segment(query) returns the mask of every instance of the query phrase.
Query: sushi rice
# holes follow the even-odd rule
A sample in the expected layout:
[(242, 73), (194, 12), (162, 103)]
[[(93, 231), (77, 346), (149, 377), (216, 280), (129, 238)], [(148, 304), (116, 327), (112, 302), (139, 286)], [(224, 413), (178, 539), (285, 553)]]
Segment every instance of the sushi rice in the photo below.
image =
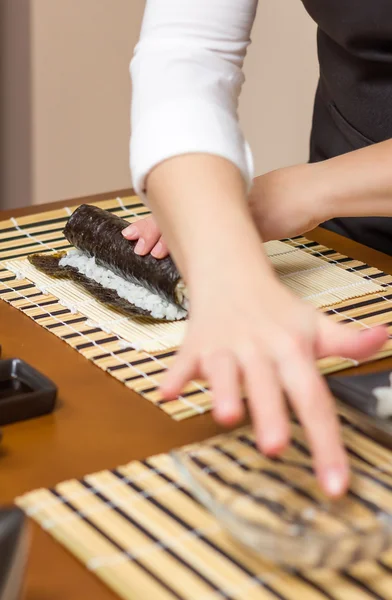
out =
[(143, 286), (131, 283), (117, 275), (110, 270), (97, 264), (94, 257), (91, 257), (77, 249), (71, 249), (65, 256), (60, 259), (59, 264), (62, 267), (69, 266), (74, 268), (88, 278), (93, 280), (105, 288), (113, 290), (122, 298), (139, 308), (147, 310), (153, 318), (170, 320), (171, 321), (183, 319), (188, 314), (185, 310), (151, 292)]

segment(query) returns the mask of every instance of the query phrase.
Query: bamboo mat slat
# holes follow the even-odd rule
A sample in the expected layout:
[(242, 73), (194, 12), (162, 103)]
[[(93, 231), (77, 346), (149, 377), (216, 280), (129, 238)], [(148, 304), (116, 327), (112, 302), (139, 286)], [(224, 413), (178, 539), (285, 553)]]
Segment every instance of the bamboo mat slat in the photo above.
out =
[[(173, 361), (177, 346), (185, 332), (186, 323), (148, 325), (138, 324), (130, 319), (124, 321), (107, 308), (94, 301), (76, 286), (67, 282), (56, 283), (35, 271), (28, 270), (26, 257), (33, 253), (67, 249), (69, 245), (62, 233), (67, 220), (76, 207), (71, 207), (0, 222), (0, 298), (24, 313), (40, 325), (70, 345), (92, 362), (163, 410), (174, 419), (179, 420), (203, 413), (211, 409), (211, 397), (203, 382), (191, 382), (179, 399), (167, 402), (161, 398), (158, 388), (165, 371)], [(299, 236), (295, 239), (266, 243), (266, 250), (280, 277), (296, 293), (305, 298), (337, 321), (348, 323), (352, 327), (363, 328), (382, 323), (387, 324), (392, 334), (392, 277), (358, 261), (354, 260)], [(149, 214), (136, 196), (97, 202), (97, 206), (115, 213), (131, 222)], [(325, 374), (352, 366), (354, 361), (344, 358), (329, 358), (319, 361), (319, 368)], [(374, 360), (392, 354), (392, 341), (375, 356)], [(7, 266), (11, 266), (23, 279), (18, 278)]]
[[(222, 598), (235, 600), (392, 600), (392, 551), (383, 552), (379, 560), (362, 562), (344, 571), (325, 569), (293, 573), (269, 562), (232, 539), (214, 517), (196, 501), (169, 455), (158, 455), (143, 461), (135, 461), (123, 466), (59, 484), (53, 489), (39, 489), (17, 499), (17, 504), (123, 599), (150, 598), (157, 600), (217, 600)], [(257, 511), (250, 513), (246, 504), (243, 513), (277, 530), (283, 527), (286, 513), (275, 509), (277, 503), (292, 515), (317, 514), (316, 525), (323, 534), (339, 534), (372, 524), (379, 511), (391, 510), (392, 504), (392, 454), (369, 438), (345, 417), (342, 424), (343, 435), (356, 476), (341, 511), (334, 513), (321, 510), (324, 500), (310, 469), (311, 459), (301, 428), (293, 423), (293, 443), (281, 459), (275, 460), (262, 456), (256, 449), (252, 432), (248, 427), (187, 447), (185, 451), (216, 491), (218, 498), (244, 488), (245, 500), (249, 494), (268, 497), (275, 503), (257, 505)]]

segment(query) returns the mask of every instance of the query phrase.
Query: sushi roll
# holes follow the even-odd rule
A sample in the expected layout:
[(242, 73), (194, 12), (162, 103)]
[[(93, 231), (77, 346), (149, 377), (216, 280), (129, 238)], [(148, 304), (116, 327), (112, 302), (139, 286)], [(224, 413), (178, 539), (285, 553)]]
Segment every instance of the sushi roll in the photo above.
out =
[(150, 255), (142, 256), (135, 254), (134, 249), (136, 242), (130, 242), (123, 237), (122, 232), (128, 222), (109, 212), (90, 205), (82, 205), (71, 216), (64, 230), (65, 237), (75, 247), (66, 252), (51, 254), (39, 254), (30, 256), (29, 261), (38, 269), (53, 277), (71, 279), (80, 285), (101, 302), (125, 314), (136, 316), (148, 316), (155, 319), (172, 321), (184, 318), (187, 312), (187, 304), (186, 287), (171, 257), (157, 259)]

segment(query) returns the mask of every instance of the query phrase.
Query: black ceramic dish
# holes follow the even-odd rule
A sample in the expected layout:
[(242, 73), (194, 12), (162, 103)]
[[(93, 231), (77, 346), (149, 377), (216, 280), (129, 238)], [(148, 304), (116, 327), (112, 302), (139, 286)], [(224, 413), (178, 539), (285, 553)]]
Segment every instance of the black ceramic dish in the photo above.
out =
[(50, 380), (23, 361), (15, 358), (16, 359), (0, 360), (0, 425), (5, 425), (24, 420), (44, 415), (53, 411), (57, 393), (57, 388)]
[(25, 519), (22, 511), (16, 508), (0, 509), (0, 600), (18, 600), (20, 597), (27, 554), (27, 546), (25, 532)]

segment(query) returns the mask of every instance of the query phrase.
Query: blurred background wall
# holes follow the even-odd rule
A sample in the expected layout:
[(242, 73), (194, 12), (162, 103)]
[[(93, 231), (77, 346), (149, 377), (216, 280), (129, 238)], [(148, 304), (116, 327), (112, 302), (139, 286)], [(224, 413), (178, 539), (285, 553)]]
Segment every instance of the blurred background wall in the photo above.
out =
[[(144, 5), (143, 0), (0, 0), (1, 102), (0, 118), (1, 130), (0, 199), (2, 207), (47, 202), (128, 187), (131, 183), (128, 166), (130, 84), (128, 66), (138, 36)], [(306, 160), (313, 97), (317, 76), (315, 26), (305, 12), (300, 1), (274, 0), (260, 0), (258, 16), (253, 33), (253, 42), (246, 63), (246, 83), (241, 101), (241, 121), (254, 152), (257, 174), (288, 164)]]
[(31, 49), (30, 26), (30, 0), (0, 0), (0, 208), (30, 204), (32, 200), (31, 128), (32, 107), (31, 102), (31, 69), (30, 61)]

